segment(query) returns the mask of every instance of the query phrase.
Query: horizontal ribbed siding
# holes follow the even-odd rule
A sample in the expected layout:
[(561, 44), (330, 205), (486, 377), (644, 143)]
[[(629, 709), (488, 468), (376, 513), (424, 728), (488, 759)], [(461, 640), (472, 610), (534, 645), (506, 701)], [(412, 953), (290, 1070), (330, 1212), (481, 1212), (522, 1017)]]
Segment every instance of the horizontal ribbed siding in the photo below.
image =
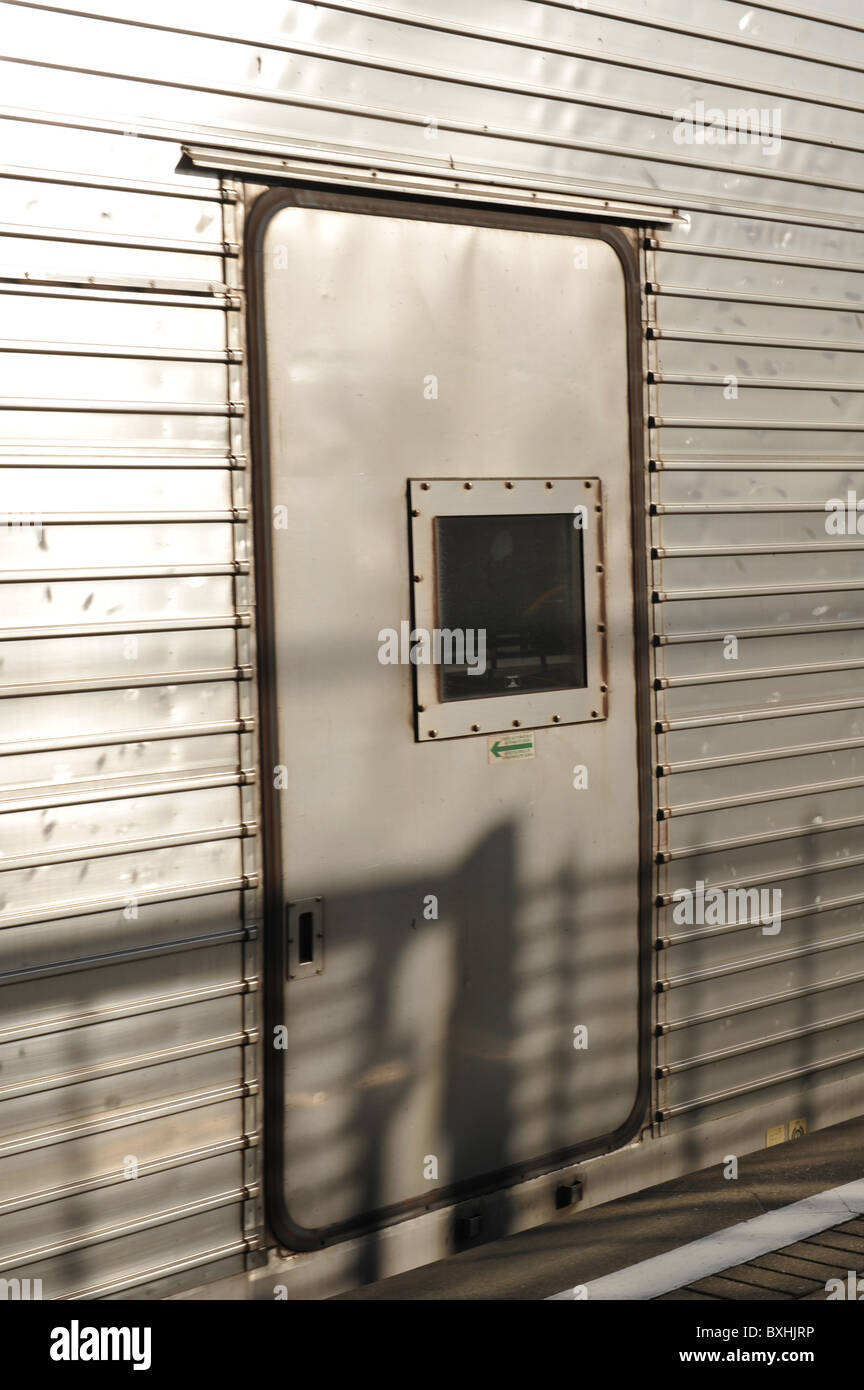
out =
[[(864, 488), (863, 316), (855, 307), (864, 291), (862, 234), (695, 215), (687, 233), (664, 232), (652, 254), (652, 409), (654, 582), (656, 587), (660, 821), (659, 935), (666, 992), (661, 998), (661, 1114), (693, 1123), (757, 1096), (769, 1116), (798, 1114), (819, 1077), (859, 1076), (864, 1062), (864, 929), (864, 846), (861, 795), (864, 784), (863, 538), (827, 535), (825, 501)], [(757, 926), (700, 927), (674, 923), (672, 894), (699, 881), (722, 887), (762, 886), (782, 892), (782, 927), (768, 936)], [(724, 636), (738, 636), (738, 659), (724, 658)], [(702, 246), (723, 250), (722, 257), (702, 255)], [(746, 244), (748, 260), (734, 256)]]
[[(248, 149), (382, 152), (439, 170), (472, 171), (689, 211), (689, 228), (657, 231), (646, 253), (656, 697), (658, 804), (659, 1069), (657, 1109), (676, 1126), (756, 1102), (784, 1118), (822, 1077), (860, 1076), (864, 1054), (859, 985), (864, 976), (862, 812), (862, 552), (854, 538), (825, 543), (824, 499), (862, 487), (864, 233), (864, 31), (855, 0), (829, 0), (813, 16), (788, 5), (674, 1), (575, 6), (550, 0), (490, 0), (466, 13), (459, 0), (430, 0), (410, 13), (383, 5), (288, 4), (277, 20), (266, 1), (204, 11), (192, 0), (115, 0), (81, 14), (57, 5), (5, 4), (2, 122), (10, 154), (0, 171), (3, 481), (17, 508), (51, 505), (46, 550), (28, 533), (8, 538), (0, 724), (7, 739), (10, 813), (6, 904), (7, 984), (32, 970), (13, 1029), (67, 1024), (59, 1121), (40, 1090), (6, 1100), (5, 1163), (24, 1202), (41, 1193), (77, 1248), (55, 1258), (61, 1290), (113, 1287), (174, 1255), (191, 1266), (243, 1243), (238, 1198), (245, 1087), (239, 1000), (252, 972), (240, 956), (240, 891), (250, 874), (252, 716), (246, 567), (236, 229), (222, 218), (215, 182), (174, 175), (181, 140)], [(787, 915), (777, 938), (749, 929), (677, 940), (668, 898), (694, 882), (779, 885)], [(698, 100), (710, 107), (781, 109), (783, 144), (773, 156), (752, 145), (678, 145), (674, 113)], [(118, 907), (86, 912), (134, 886), (147, 901), (118, 944)], [(151, 1167), (134, 1192), (113, 1183), (122, 1154), (137, 1152)], [(208, 1179), (185, 1198), (173, 1184), (171, 1155)], [(125, 1082), (96, 1073), (107, 1055), (129, 1061)], [(142, 1219), (151, 1225), (106, 1242), (105, 1225)], [(134, 634), (138, 641), (137, 682), (119, 644)], [(740, 638), (737, 662), (722, 657), (728, 634)], [(183, 1216), (158, 1225), (174, 1196)], [(35, 1052), (31, 1081), (50, 1074)], [(174, 1049), (153, 1067), (134, 1060)]]
[[(4, 611), (0, 631), (0, 734), (2, 757), (0, 896), (0, 1267), (6, 1277), (41, 1278), (45, 1298), (122, 1294), (178, 1269), (187, 1281), (241, 1263), (258, 1226), (255, 1122), (254, 781), (251, 615), (245, 497), (239, 312), (222, 191), (214, 181), (177, 178), (169, 148), (92, 133), (55, 152), (51, 169), (5, 169), (0, 176), (0, 278), (2, 393), (0, 405)], [(28, 126), (21, 147), (6, 147), (26, 164)]]

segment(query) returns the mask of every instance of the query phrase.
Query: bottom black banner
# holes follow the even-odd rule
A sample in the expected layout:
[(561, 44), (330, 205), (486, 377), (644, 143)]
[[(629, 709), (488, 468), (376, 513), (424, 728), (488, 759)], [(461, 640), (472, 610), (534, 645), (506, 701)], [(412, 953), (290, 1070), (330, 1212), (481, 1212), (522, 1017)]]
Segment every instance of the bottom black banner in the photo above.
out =
[[(854, 1365), (860, 1348), (861, 1323), (838, 1303), (862, 1301), (856, 1288), (818, 1300), (730, 1302), (662, 1301), (624, 1302), (572, 1300), (571, 1306), (545, 1307), (480, 1301), (400, 1303), (395, 1321), (382, 1305), (267, 1300), (240, 1302), (193, 1301), (68, 1303), (8, 1301), (0, 1305), (7, 1378), (10, 1354), (17, 1350), (24, 1371), (36, 1373), (50, 1384), (124, 1373), (155, 1376), (185, 1374), (241, 1379), (252, 1387), (256, 1379), (292, 1373), (300, 1345), (309, 1357), (317, 1346), (326, 1352), (328, 1374), (334, 1371), (333, 1350), (340, 1348), (355, 1363), (376, 1348), (385, 1372), (387, 1357), (407, 1345), (415, 1349), (401, 1369), (408, 1376), (417, 1355), (427, 1376), (435, 1368), (437, 1351), (444, 1374), (452, 1375), (455, 1363), (470, 1375), (483, 1373), (518, 1345), (547, 1357), (557, 1350), (576, 1371), (590, 1368), (593, 1380), (618, 1379), (622, 1371), (643, 1366), (663, 1372), (671, 1368), (759, 1366), (767, 1370), (805, 1367), (822, 1377), (836, 1367)], [(515, 1378), (516, 1366), (508, 1365), (509, 1379)]]

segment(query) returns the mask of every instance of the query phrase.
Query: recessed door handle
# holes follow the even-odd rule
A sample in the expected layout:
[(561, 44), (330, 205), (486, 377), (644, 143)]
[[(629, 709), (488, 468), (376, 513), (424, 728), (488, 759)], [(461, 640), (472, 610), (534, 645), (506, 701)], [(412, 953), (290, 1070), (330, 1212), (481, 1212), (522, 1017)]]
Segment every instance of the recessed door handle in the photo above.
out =
[(321, 974), (323, 969), (324, 928), (323, 898), (315, 897), (286, 903), (286, 973), (289, 980)]

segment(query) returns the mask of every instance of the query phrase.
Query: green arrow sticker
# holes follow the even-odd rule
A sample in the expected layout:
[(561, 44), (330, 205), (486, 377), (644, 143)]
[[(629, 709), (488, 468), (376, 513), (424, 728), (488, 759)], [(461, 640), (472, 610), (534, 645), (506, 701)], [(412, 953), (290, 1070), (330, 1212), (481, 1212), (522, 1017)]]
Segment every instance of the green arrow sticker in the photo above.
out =
[(535, 744), (533, 731), (520, 731), (507, 734), (501, 734), (488, 739), (488, 762), (492, 763), (529, 758), (535, 758)]

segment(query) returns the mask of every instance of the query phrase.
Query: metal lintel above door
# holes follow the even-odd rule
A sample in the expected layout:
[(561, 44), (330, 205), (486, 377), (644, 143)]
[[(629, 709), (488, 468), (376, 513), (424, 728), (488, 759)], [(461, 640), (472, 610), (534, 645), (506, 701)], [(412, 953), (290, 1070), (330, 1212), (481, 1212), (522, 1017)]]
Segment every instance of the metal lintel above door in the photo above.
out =
[(608, 197), (570, 180), (545, 180), (517, 169), (498, 172), (479, 166), (453, 164), (451, 160), (413, 157), (409, 159), (395, 150), (355, 151), (347, 147), (295, 146), (285, 141), (277, 145), (236, 148), (184, 144), (180, 167), (251, 177), (262, 183), (285, 179), (445, 198), (469, 203), (492, 202), (502, 207), (562, 212), (583, 217), (596, 217), (619, 223), (688, 225), (688, 217), (672, 207)]

